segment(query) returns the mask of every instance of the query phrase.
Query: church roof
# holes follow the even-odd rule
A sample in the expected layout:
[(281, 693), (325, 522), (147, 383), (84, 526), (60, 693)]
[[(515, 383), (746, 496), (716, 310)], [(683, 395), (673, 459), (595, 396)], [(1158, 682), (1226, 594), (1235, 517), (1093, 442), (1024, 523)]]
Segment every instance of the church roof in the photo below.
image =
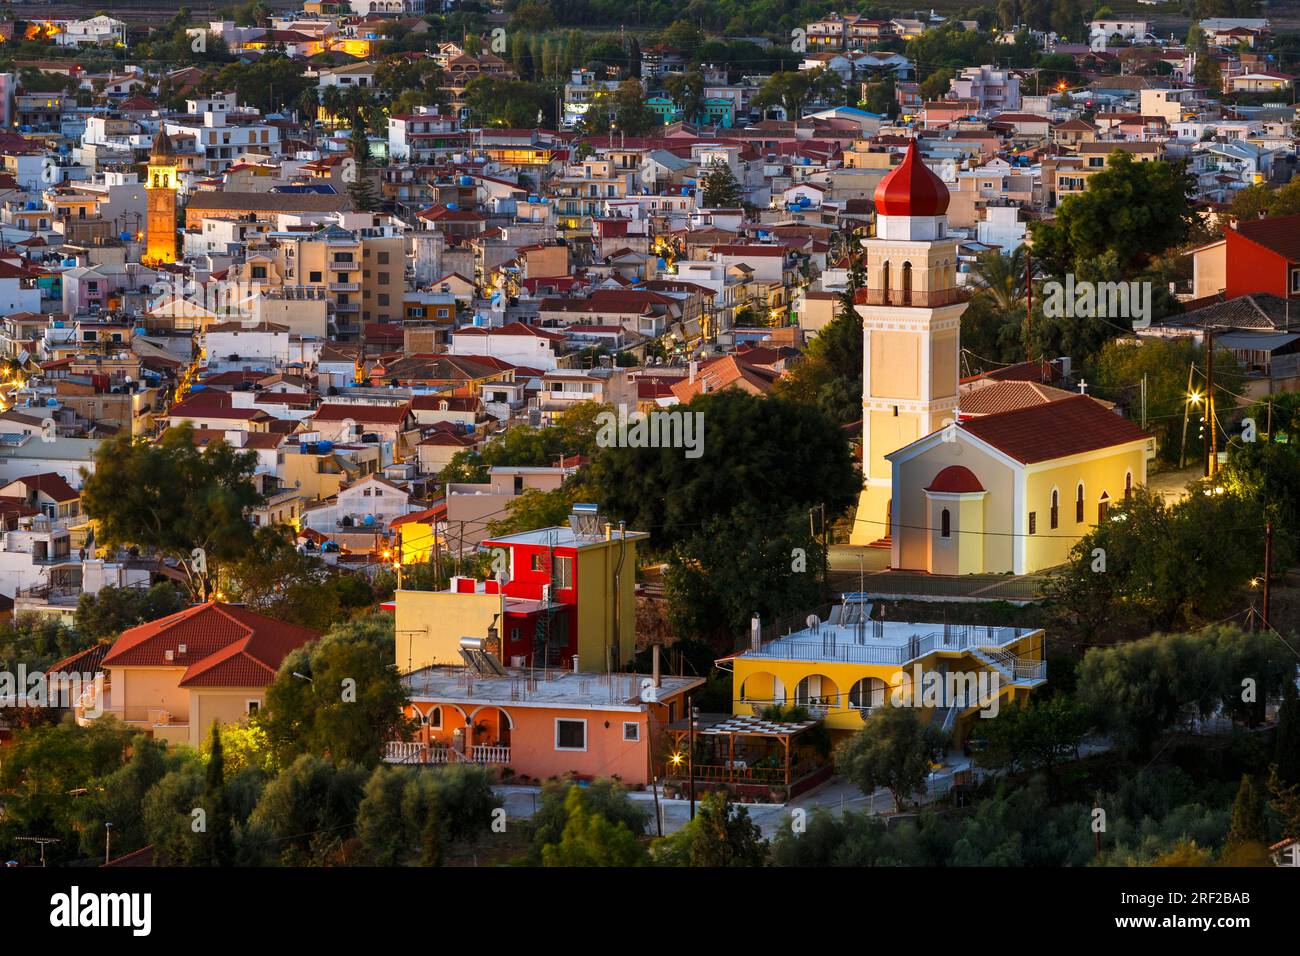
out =
[(915, 138), (913, 139), (901, 164), (883, 178), (877, 186), (873, 197), (877, 214), (891, 216), (937, 216), (945, 213), (949, 203), (949, 190), (940, 178), (928, 169), (920, 157)]
[(1078, 395), (1063, 400), (975, 418), (959, 423), (962, 429), (1014, 459), (1027, 464), (1057, 459), (1147, 439), (1151, 435), (1132, 422), (1105, 408), (1101, 403), (1086, 395)]
[(162, 158), (169, 158), (175, 156), (175, 150), (170, 137), (164, 128), (160, 127), (159, 131), (155, 136), (151, 148), (151, 157)]
[(925, 490), (929, 492), (944, 493), (969, 493), (985, 491), (975, 474), (965, 467), (958, 465), (951, 465), (941, 470)]

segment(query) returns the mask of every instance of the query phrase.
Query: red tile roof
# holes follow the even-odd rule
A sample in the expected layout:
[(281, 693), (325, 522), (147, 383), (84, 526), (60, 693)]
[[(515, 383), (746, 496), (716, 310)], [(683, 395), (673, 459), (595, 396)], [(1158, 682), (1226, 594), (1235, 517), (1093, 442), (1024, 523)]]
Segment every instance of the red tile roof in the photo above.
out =
[(312, 417), (313, 421), (341, 422), (349, 419), (358, 423), (398, 425), (402, 423), (410, 411), (409, 402), (400, 405), (322, 404)]
[[(262, 687), (270, 684), (283, 658), (291, 651), (319, 637), (319, 632), (266, 617), (241, 607), (208, 602), (122, 632), (102, 662), (104, 667), (185, 667), (178, 686), (233, 687)], [(172, 660), (167, 659), (167, 651), (172, 652)]]
[(1060, 401), (989, 415), (962, 422), (960, 428), (1023, 464), (1051, 460), (1146, 439), (1150, 434), (1131, 422), (1106, 409), (1102, 404), (1085, 394)]
[(1300, 214), (1295, 215), (1270, 217), (1262, 219), (1242, 221), (1238, 225), (1236, 231), (1243, 237), (1274, 252), (1291, 262), (1300, 262)]
[(964, 466), (953, 465), (944, 468), (936, 476), (926, 491), (944, 493), (964, 493), (981, 492), (985, 490), (974, 473)]

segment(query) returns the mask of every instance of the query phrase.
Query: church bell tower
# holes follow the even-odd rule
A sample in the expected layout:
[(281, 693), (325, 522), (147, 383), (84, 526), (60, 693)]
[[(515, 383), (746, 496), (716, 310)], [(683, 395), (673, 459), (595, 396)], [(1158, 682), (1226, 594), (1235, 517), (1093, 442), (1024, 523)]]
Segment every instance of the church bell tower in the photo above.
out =
[(925, 166), (913, 139), (901, 164), (882, 179), (875, 190), (876, 236), (863, 241), (866, 259), (867, 288), (858, 292), (856, 309), (863, 319), (863, 486), (851, 538), (852, 544), (885, 544), (891, 535), (892, 464), (885, 456), (953, 421), (958, 400), (960, 322), (967, 298), (956, 282), (958, 239), (947, 234), (948, 189), (941, 179)]
[(176, 262), (177, 232), (176, 212), (178, 180), (178, 165), (174, 147), (165, 129), (160, 129), (153, 142), (147, 170), (146, 190), (147, 202), (147, 216), (146, 220), (147, 238), (143, 262), (148, 265), (170, 264)]

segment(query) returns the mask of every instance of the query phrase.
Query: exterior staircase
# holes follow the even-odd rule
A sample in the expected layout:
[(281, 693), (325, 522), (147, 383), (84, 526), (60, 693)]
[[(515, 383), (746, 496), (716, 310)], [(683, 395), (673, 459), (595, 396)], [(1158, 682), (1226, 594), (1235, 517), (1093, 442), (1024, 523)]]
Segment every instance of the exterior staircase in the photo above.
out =
[(892, 545), (892, 535), (887, 535), (869, 543), (866, 547), (889, 550)]
[(1036, 687), (1046, 682), (1046, 662), (1020, 658), (1005, 650), (994, 647), (976, 647), (971, 649), (972, 655), (1000, 675), (1001, 680), (1007, 684), (1023, 688)]

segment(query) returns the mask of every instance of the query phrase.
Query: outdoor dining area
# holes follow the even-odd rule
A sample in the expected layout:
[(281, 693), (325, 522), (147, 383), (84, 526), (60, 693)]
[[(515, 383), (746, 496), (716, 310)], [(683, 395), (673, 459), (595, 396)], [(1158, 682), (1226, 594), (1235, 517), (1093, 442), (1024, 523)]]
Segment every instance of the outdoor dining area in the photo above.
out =
[(818, 744), (819, 719), (783, 721), (750, 714), (698, 714), (691, 718), (675, 721), (665, 728), (669, 745), (663, 781), (666, 790), (686, 795), (693, 783), (697, 793), (725, 787), (741, 800), (782, 803), (828, 778), (832, 772), (828, 756)]

